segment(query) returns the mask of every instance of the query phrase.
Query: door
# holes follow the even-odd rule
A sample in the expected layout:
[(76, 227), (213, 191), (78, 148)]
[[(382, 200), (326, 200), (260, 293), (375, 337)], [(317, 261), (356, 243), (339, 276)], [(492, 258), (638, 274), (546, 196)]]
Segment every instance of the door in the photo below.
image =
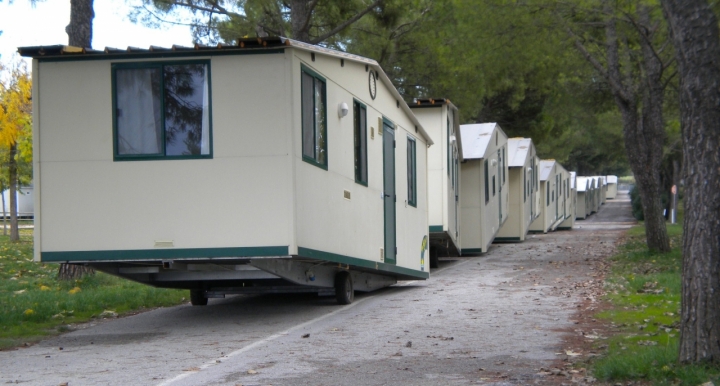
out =
[(396, 244), (396, 203), (395, 180), (395, 135), (394, 130), (387, 122), (383, 122), (383, 182), (384, 228), (384, 259), (385, 263), (395, 264), (397, 251)]

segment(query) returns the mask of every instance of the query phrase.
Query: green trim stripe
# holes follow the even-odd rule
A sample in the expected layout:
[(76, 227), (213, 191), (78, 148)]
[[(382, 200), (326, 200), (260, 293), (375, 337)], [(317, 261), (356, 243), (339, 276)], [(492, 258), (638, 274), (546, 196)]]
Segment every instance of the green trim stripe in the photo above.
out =
[(519, 237), (495, 237), (494, 241), (521, 241), (521, 238)]
[(443, 226), (441, 225), (430, 225), (429, 227), (429, 231), (430, 233), (443, 232)]
[(90, 261), (143, 260), (151, 260), (197, 258), (242, 257), (273, 256), (289, 256), (289, 246), (261, 246), (259, 247), (239, 247), (217, 248), (192, 248), (176, 249), (172, 248), (156, 249), (132, 250), (108, 250), (86, 251), (73, 251), (41, 252), (41, 262)]
[(429, 278), (429, 272), (425, 272), (397, 266), (393, 264), (389, 264), (351, 257), (302, 247), (298, 247), (298, 254), (299, 256), (345, 264), (382, 271), (408, 277), (420, 279), (425, 279)]
[(461, 252), (462, 254), (471, 253), (483, 253), (483, 252), (482, 248), (469, 248), (465, 249), (462, 249)]
[(125, 52), (95, 55), (67, 55), (44, 58), (40, 57), (36, 59), (40, 62), (60, 62), (83, 61), (99, 61), (103, 60), (108, 61), (145, 59), (165, 59), (172, 60), (173, 58), (202, 57), (245, 55), (276, 54), (284, 54), (285, 48), (278, 49), (271, 49), (237, 50), (218, 51), (208, 50), (201, 50), (191, 51), (187, 50), (173, 51), (165, 51), (165, 50), (153, 52), (129, 53)]

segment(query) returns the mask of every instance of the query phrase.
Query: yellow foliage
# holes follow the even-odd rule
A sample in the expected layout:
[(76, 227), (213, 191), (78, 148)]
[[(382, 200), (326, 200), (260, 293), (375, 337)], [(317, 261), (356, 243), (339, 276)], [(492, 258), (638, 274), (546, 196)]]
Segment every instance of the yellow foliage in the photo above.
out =
[(30, 309), (26, 309), (23, 314), (28, 316), (33, 314), (35, 313), (34, 310)]
[(51, 288), (47, 286), (43, 285), (41, 285), (39, 289), (42, 291), (49, 291)]
[(32, 82), (28, 71), (24, 62), (20, 62), (11, 68), (8, 68), (0, 64), (0, 73), (2, 73), (2, 81), (0, 81), (0, 146), (9, 147), (18, 143), (19, 137), (24, 134), (27, 135), (28, 129), (32, 123), (32, 103), (31, 99), (32, 87)]
[(81, 292), (81, 288), (79, 287), (75, 287), (68, 291), (69, 294), (73, 295), (77, 293)]

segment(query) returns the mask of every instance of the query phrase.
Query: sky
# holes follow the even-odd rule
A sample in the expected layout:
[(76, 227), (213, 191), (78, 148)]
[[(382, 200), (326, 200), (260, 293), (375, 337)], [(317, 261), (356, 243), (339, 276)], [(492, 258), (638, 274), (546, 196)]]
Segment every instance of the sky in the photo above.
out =
[[(17, 47), (28, 46), (67, 44), (68, 39), (65, 28), (69, 22), (70, 12), (70, 0), (51, 0), (37, 1), (35, 7), (31, 6), (30, 0), (0, 0), (0, 39), (0, 62), (7, 64), (16, 58)], [(102, 49), (106, 47), (123, 48), (130, 46), (147, 48), (151, 45), (169, 47), (175, 44), (189, 46), (193, 43), (189, 27), (181, 26), (167, 26), (161, 29), (153, 29), (134, 24), (127, 17), (130, 8), (124, 0), (94, 0), (95, 17), (93, 23), (93, 49)], [(133, 4), (137, 1), (130, 0)]]

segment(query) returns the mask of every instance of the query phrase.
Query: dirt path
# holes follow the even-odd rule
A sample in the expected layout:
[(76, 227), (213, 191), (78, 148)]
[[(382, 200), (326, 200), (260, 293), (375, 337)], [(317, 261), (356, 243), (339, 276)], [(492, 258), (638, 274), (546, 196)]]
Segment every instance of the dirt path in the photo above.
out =
[(584, 374), (545, 372), (575, 354), (570, 337), (576, 336), (578, 310), (590, 312), (600, 286), (604, 258), (612, 254), (616, 240), (631, 223), (629, 201), (622, 199), (607, 202), (596, 215), (578, 223), (575, 230), (534, 235), (522, 244), (497, 244), (486, 255), (441, 261), (441, 269), (433, 272), (429, 281), (408, 282), (370, 294), (357, 296), (354, 304), (338, 307), (333, 299), (302, 295), (239, 296), (226, 299), (213, 299), (208, 307), (177, 306), (86, 326), (80, 330), (16, 351), (0, 352), (0, 383), (22, 383), (30, 385), (57, 385), (66, 381), (71, 385), (307, 385), (517, 385), (583, 382)]

